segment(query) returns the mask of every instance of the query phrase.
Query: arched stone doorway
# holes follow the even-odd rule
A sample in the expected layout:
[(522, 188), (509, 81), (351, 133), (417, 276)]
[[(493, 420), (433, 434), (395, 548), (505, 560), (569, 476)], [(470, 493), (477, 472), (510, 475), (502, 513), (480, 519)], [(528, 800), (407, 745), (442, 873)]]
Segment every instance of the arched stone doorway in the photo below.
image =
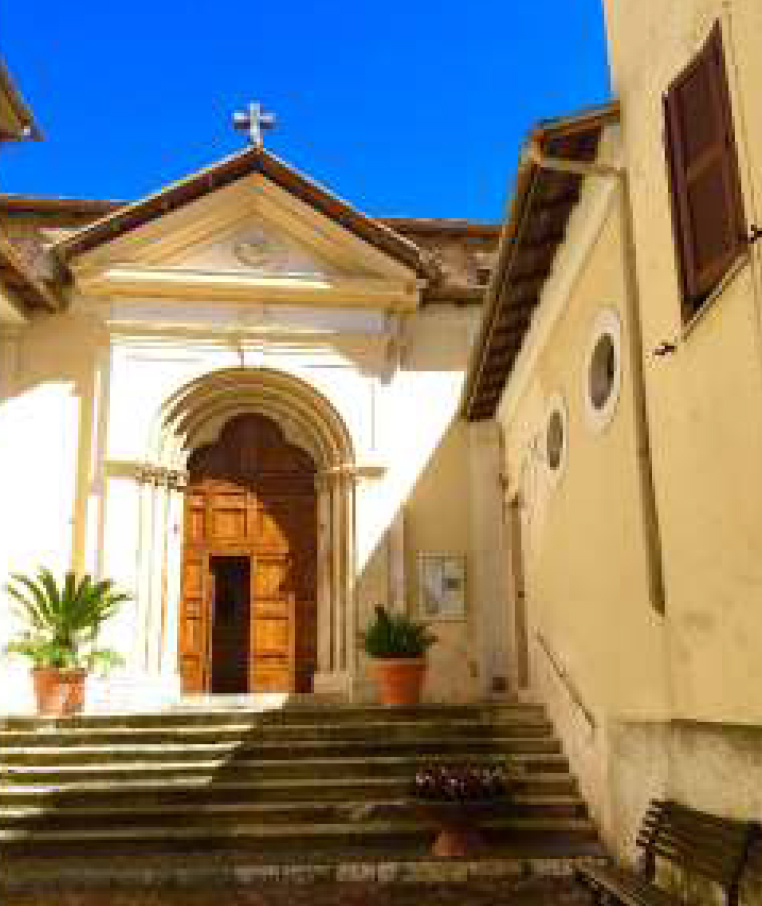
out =
[(182, 596), (179, 624), (180, 668), (183, 692), (239, 693), (254, 692), (312, 692), (317, 652), (317, 502), (315, 484), (316, 466), (308, 453), (286, 440), (275, 420), (256, 412), (233, 416), (224, 424), (217, 440), (197, 447), (187, 459), (188, 484), (185, 502)]
[[(138, 532), (148, 540), (138, 548), (138, 629), (146, 668), (183, 676), (183, 630), (186, 575), (185, 558), (185, 513), (191, 493), (187, 484), (203, 474), (201, 450), (217, 443), (227, 427), (240, 418), (252, 416), (267, 420), (272, 430), (277, 428), (283, 443), (300, 452), (312, 463), (316, 516), (315, 592), (316, 596), (316, 664), (312, 685), (313, 691), (352, 694), (357, 665), (357, 617), (355, 605), (355, 495), (358, 473), (352, 441), (342, 418), (327, 399), (310, 384), (292, 375), (269, 369), (235, 368), (204, 374), (178, 389), (158, 411), (145, 463), (137, 470), (140, 483), (139, 521), (150, 529)], [(222, 571), (222, 581), (236, 586), (235, 570), (252, 568), (240, 562), (212, 566)], [(209, 679), (193, 679), (194, 688), (209, 688)], [(199, 632), (208, 631), (208, 621), (197, 626)], [(295, 679), (296, 686), (307, 683), (304, 677)], [(197, 572), (198, 581), (204, 581), (204, 572)], [(237, 556), (230, 546), (228, 556)]]

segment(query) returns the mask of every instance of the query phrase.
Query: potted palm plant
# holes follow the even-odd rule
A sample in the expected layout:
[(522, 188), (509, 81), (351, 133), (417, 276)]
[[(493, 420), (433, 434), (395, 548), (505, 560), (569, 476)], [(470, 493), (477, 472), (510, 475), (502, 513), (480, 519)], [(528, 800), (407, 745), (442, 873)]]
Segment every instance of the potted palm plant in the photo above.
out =
[(374, 620), (361, 635), (364, 651), (369, 655), (382, 704), (392, 705), (414, 705), (420, 701), (426, 668), (426, 651), (437, 640), (425, 623), (415, 621), (403, 613), (390, 613), (382, 606), (376, 606)]
[(38, 713), (65, 716), (83, 709), (85, 679), (88, 672), (98, 670), (104, 672), (123, 663), (121, 656), (112, 649), (95, 647), (103, 623), (115, 613), (121, 603), (131, 599), (128, 594), (115, 591), (111, 580), (94, 581), (89, 574), (79, 579), (70, 571), (59, 585), (50, 570), (40, 567), (35, 578), (14, 573), (4, 589), (17, 603), (16, 615), (27, 625), (27, 629), (7, 645), (6, 653), (24, 655), (31, 660), (33, 680)]

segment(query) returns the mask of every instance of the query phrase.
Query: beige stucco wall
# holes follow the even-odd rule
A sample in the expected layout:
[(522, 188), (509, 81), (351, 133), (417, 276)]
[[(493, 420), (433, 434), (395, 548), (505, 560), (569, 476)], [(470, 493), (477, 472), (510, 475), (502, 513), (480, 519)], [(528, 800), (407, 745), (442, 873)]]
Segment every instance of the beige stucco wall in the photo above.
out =
[[(564, 244), (501, 403), (499, 417), (504, 433), (508, 500), (518, 494), (521, 520), (532, 694), (547, 704), (598, 824), (608, 838), (613, 834), (611, 804), (606, 794), (609, 759), (606, 726), (612, 715), (663, 716), (670, 712), (665, 667), (663, 620), (649, 605), (643, 514), (637, 468), (633, 378), (627, 343), (628, 323), (620, 241), (621, 212), (617, 187), (605, 180), (588, 180)], [(616, 313), (621, 325), (621, 384), (618, 402), (611, 421), (600, 432), (593, 429), (586, 407), (587, 357), (597, 317), (604, 307)], [(567, 454), (558, 479), (551, 474), (546, 457), (546, 425), (552, 398), (561, 396), (567, 413)], [(543, 641), (591, 713), (592, 726), (545, 653)], [(611, 159), (617, 151), (616, 135), (608, 136), (600, 155)]]
[[(664, 548), (670, 676), (676, 716), (713, 721), (758, 721), (762, 715), (762, 667), (758, 656), (762, 632), (758, 608), (762, 589), (762, 485), (758, 479), (762, 458), (762, 347), (760, 343), (760, 250), (758, 245), (729, 284), (687, 332), (682, 326), (663, 146), (661, 94), (699, 49), (716, 18), (722, 22), (747, 223), (758, 223), (758, 200), (762, 187), (762, 116), (757, 101), (762, 65), (762, 8), (756, 0), (629, 3), (622, 0), (606, 2), (615, 90), (622, 100), (625, 155), (630, 166), (642, 307), (648, 401), (652, 427), (655, 480)], [(664, 340), (677, 343), (677, 352), (661, 359), (647, 354)]]
[[(530, 635), (539, 630), (564, 661), (595, 710), (662, 714), (665, 708), (661, 622), (648, 605), (642, 521), (636, 469), (631, 373), (624, 343), (621, 394), (615, 415), (605, 431), (596, 434), (587, 422), (584, 404), (586, 353), (596, 316), (602, 307), (614, 308), (625, 323), (618, 239), (616, 206), (612, 204), (607, 220), (555, 326), (537, 357), (530, 381), (511, 411), (500, 412), (506, 438), (506, 467), (512, 487), (520, 496), (523, 516), (525, 565), (530, 612)], [(551, 395), (560, 394), (565, 401), (568, 419), (568, 451), (563, 473), (555, 483), (544, 457), (545, 427)]]
[[(407, 582), (411, 609), (417, 618), (423, 618), (418, 584), (418, 556), (422, 553), (442, 553), (466, 557), (466, 577), (473, 567), (470, 524), (471, 496), (469, 482), (463, 480), (468, 471), (469, 456), (468, 427), (458, 420), (449, 427), (438, 448), (421, 473), (405, 505), (405, 554)], [(465, 620), (431, 620), (431, 628), (438, 638), (429, 655), (429, 674), (427, 682), (429, 694), (445, 701), (462, 701), (473, 697), (476, 665), (473, 659), (473, 624), (477, 617), (477, 602), (467, 585), (467, 611)]]
[[(624, 341), (622, 395), (613, 423), (599, 436), (587, 429), (581, 404), (582, 370), (595, 308), (606, 303), (618, 310), (627, 336), (615, 182), (604, 226), (587, 254), (583, 252), (597, 223), (594, 195), (604, 196), (600, 178), (588, 180), (500, 408), (511, 493), (521, 494), (534, 695), (546, 701), (607, 842), (621, 857), (632, 858), (635, 832), (650, 796), (666, 794), (721, 815), (760, 818), (760, 804), (754, 789), (761, 766), (758, 727), (762, 710), (759, 603), (762, 592), (762, 488), (757, 475), (762, 456), (761, 248), (755, 245), (693, 324), (682, 323), (663, 143), (662, 94), (702, 45), (716, 18), (722, 21), (747, 222), (757, 224), (762, 175), (762, 117), (756, 99), (761, 71), (762, 7), (754, 0), (630, 3), (625, 0), (605, 0), (614, 89), (622, 104), (621, 159), (627, 168), (631, 187), (647, 410), (666, 593), (664, 616), (648, 607), (641, 501), (636, 474), (632, 371)], [(541, 453), (542, 432), (549, 396), (558, 391), (566, 398), (569, 418), (567, 467), (557, 486), (550, 483)], [(588, 706), (597, 725), (591, 728), (535, 640), (538, 628)], [(676, 344), (675, 353), (657, 357), (651, 352), (665, 342)]]

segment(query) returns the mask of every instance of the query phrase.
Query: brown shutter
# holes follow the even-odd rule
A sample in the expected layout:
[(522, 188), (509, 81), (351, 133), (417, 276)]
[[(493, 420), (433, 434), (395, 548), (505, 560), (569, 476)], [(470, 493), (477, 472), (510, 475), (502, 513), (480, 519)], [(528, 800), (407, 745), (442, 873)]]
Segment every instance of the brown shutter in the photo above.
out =
[(683, 295), (690, 315), (716, 286), (730, 265), (746, 246), (746, 232), (729, 94), (719, 22), (713, 29), (701, 52), (671, 85), (664, 99), (667, 153), (675, 234)]

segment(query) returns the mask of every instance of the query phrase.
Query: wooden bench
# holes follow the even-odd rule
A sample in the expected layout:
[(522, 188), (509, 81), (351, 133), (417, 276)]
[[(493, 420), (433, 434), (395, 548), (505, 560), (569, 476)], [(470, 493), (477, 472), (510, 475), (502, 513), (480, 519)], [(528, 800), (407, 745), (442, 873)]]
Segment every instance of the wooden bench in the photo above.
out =
[(759, 835), (759, 826), (754, 822), (739, 821), (721, 818), (686, 807), (675, 802), (654, 800), (650, 803), (637, 837), (637, 844), (641, 851), (641, 870), (637, 871), (614, 866), (579, 867), (575, 872), (576, 878), (590, 889), (598, 902), (616, 901), (627, 906), (673, 906), (680, 901), (677, 896), (656, 885), (657, 860), (664, 860), (714, 882), (723, 891), (725, 906), (737, 906), (740, 878), (752, 845)]

